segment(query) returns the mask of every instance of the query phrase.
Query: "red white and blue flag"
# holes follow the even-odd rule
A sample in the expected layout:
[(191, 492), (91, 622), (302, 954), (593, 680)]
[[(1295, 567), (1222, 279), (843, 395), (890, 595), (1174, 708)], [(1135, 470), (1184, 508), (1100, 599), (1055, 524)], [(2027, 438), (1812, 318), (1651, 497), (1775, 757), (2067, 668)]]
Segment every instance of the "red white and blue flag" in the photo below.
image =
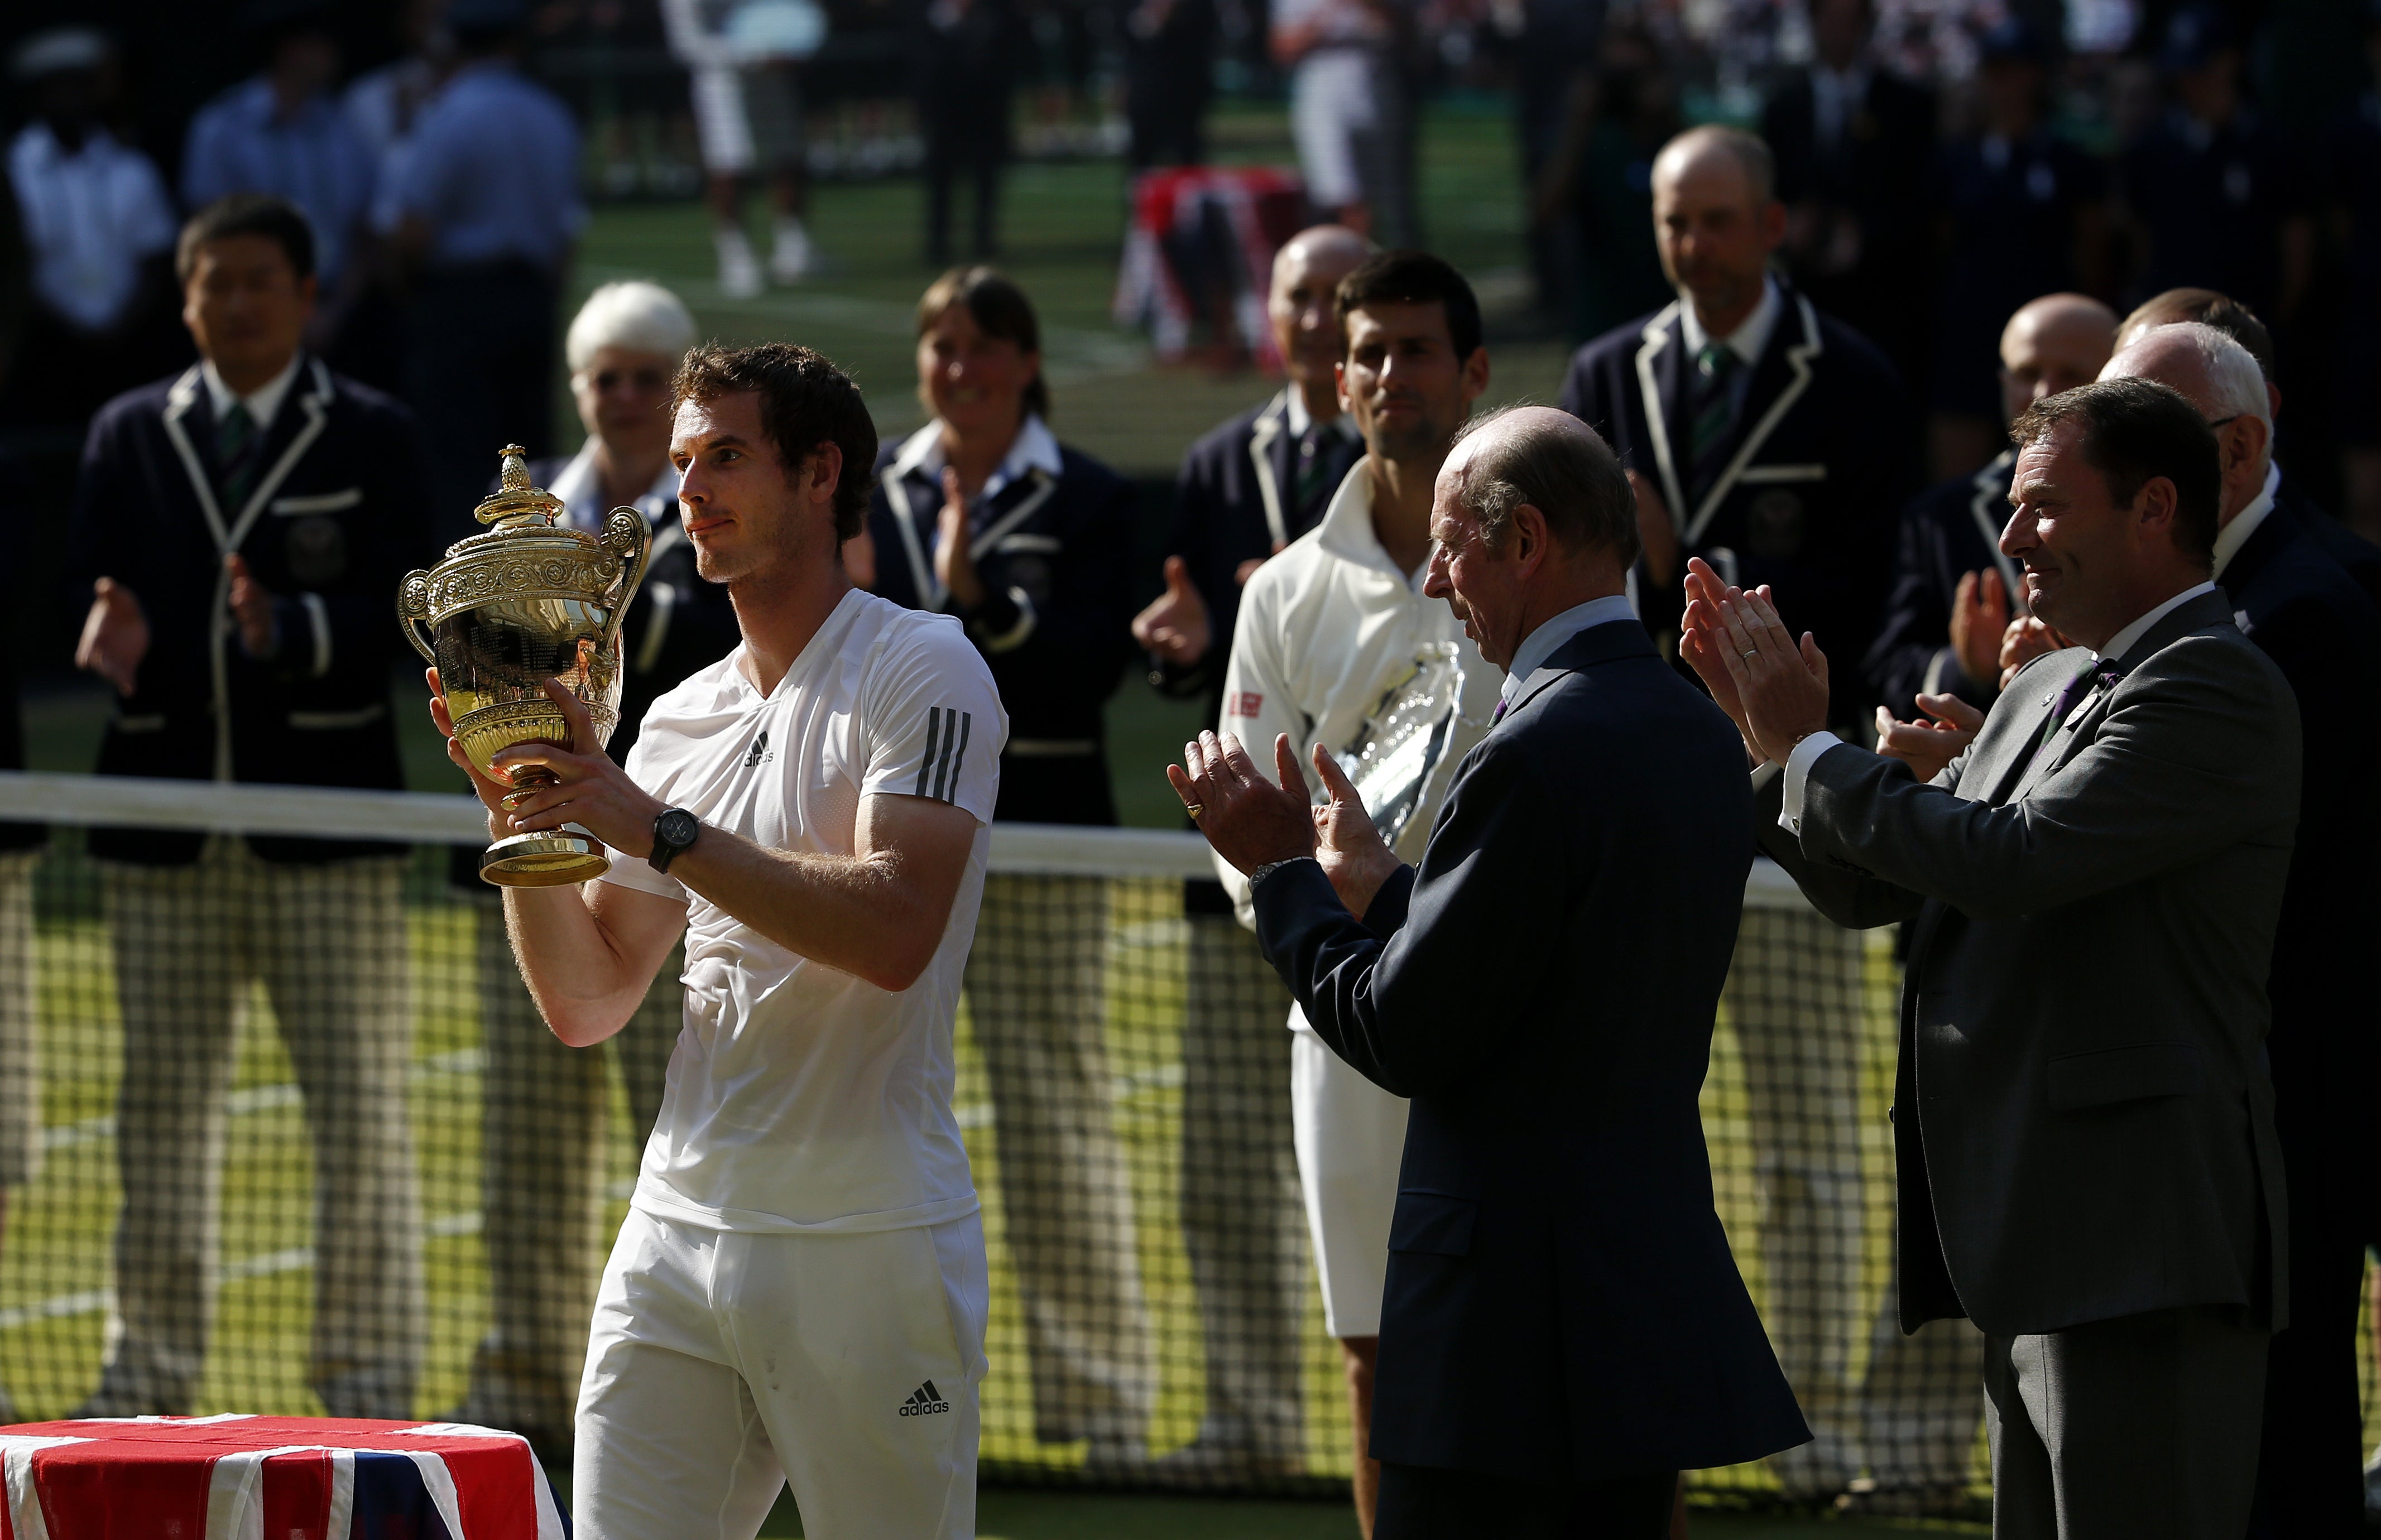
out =
[(5, 1478), (5, 1502), (0, 1502), (0, 1540), (568, 1540), (568, 1522), (524, 1439), (514, 1434), (472, 1425), (226, 1415), (95, 1419), (0, 1427), (0, 1478)]

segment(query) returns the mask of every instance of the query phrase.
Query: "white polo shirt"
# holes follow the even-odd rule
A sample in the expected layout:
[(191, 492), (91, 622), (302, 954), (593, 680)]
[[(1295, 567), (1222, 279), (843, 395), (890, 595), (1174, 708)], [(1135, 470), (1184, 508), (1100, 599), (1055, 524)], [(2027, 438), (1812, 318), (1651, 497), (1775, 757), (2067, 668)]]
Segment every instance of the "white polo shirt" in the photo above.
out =
[(771, 694), (763, 697), (742, 672), (743, 646), (659, 698), (647, 714), (626, 770), (648, 793), (765, 846), (794, 852), (851, 855), (861, 797), (876, 794), (933, 797), (968, 809), (980, 822), (969, 864), (930, 967), (897, 994), (773, 943), (642, 860), (616, 854), (604, 880), (687, 903), (684, 1025), (670, 1063), (665, 1101), (645, 1152), (632, 1206), (661, 1217), (731, 1231), (874, 1231), (944, 1222), (979, 1207), (952, 1103), (954, 1017), (982, 895), (1006, 718), (989, 671), (954, 617), (917, 612), (856, 589), (847, 594)]

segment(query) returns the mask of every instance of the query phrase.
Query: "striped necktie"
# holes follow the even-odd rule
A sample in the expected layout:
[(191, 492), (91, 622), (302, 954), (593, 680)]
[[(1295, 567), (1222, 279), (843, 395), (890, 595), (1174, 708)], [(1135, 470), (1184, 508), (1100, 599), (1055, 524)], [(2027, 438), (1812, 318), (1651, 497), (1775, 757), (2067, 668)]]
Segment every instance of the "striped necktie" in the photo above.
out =
[(254, 481), (262, 438), (254, 418), (244, 403), (236, 400), (217, 427), (215, 445), (219, 498), (226, 515), (233, 515), (244, 504)]

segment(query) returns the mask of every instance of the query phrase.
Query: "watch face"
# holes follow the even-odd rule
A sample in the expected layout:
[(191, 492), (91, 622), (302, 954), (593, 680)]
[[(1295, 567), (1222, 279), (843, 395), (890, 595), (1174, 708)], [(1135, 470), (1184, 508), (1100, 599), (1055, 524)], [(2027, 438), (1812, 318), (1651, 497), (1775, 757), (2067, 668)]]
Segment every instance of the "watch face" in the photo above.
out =
[(681, 848), (690, 845), (698, 835), (699, 822), (693, 815), (682, 809), (672, 809), (665, 812), (659, 820), (658, 832), (663, 841), (673, 846)]

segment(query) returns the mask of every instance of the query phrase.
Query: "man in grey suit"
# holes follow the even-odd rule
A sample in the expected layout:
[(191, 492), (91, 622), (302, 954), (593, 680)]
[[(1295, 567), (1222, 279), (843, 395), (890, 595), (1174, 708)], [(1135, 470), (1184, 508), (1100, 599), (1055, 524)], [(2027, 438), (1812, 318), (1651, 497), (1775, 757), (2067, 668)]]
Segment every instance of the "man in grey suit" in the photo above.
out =
[(2031, 611), (2080, 645), (2035, 660), (2001, 693), (1973, 743), (1928, 783), (1825, 733), (1826, 661), (1806, 635), (1797, 646), (1764, 593), (1727, 589), (1707, 567), (1697, 573), (1687, 652), (1764, 767), (1754, 821), (1760, 843), (1828, 916), (1852, 927), (1914, 921), (1903, 994), (1896, 1109), (1902, 1327), (1964, 1314), (1984, 1331), (1997, 1535), (2007, 1540), (2149, 1535), (2238, 1540), (2251, 1512), (2267, 1338), (2285, 1323), (2287, 1213), (2263, 1042), (2270, 1017), (2265, 985), (2299, 808), (2302, 734), (2292, 692), (2280, 673), (2235, 626), (2229, 604), (2209, 580), (2218, 514), (2218, 450), (2200, 415), (2167, 387), (2131, 379), (2098, 382), (2038, 402), (2011, 429), (2020, 451), (2001, 551), (2021, 562)]

